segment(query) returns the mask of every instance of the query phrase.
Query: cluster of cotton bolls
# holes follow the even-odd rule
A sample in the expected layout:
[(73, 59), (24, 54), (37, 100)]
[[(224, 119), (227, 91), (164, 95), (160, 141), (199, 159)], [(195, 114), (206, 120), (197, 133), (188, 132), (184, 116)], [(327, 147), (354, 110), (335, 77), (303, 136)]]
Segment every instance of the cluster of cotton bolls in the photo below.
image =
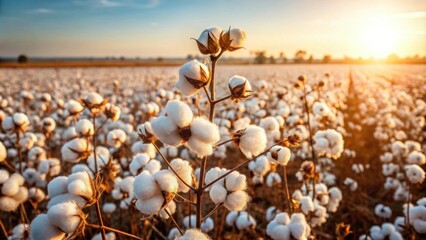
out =
[(226, 223), (228, 226), (235, 227), (239, 230), (244, 230), (255, 229), (257, 224), (256, 221), (248, 212), (244, 211), (232, 211), (227, 214), (226, 219)]
[[(246, 192), (247, 186), (246, 176), (235, 171), (229, 174), (224, 178), (214, 183), (209, 189), (209, 195), (212, 201), (216, 204), (222, 204), (230, 211), (240, 211), (245, 209), (250, 198)], [(209, 170), (206, 174), (205, 179), (205, 183), (209, 184), (219, 177), (227, 173), (227, 169), (215, 167)]]
[(10, 174), (6, 170), (0, 169), (0, 184), (1, 188), (0, 201), (0, 210), (7, 212), (15, 211), (21, 203), (27, 200), (29, 194), (27, 187), (23, 186), (25, 181), (24, 177), (17, 173)]
[(134, 196), (137, 200), (135, 206), (142, 213), (148, 215), (160, 214), (163, 218), (168, 218), (167, 210), (171, 214), (173, 214), (176, 208), (176, 206), (173, 199), (178, 191), (179, 187), (178, 179), (174, 173), (168, 170), (162, 170), (152, 174), (149, 171), (145, 170), (135, 177), (133, 184), (133, 192)]
[(273, 239), (276, 240), (303, 239), (307, 239), (311, 234), (311, 228), (307, 222), (305, 216), (301, 213), (293, 213), (290, 218), (286, 212), (278, 213), (272, 221), (268, 223), (266, 230), (267, 234)]

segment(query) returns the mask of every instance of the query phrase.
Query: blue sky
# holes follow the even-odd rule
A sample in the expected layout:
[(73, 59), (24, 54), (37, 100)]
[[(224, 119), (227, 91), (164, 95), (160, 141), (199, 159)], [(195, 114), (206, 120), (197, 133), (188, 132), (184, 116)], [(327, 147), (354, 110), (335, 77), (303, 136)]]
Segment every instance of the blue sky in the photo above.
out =
[(402, 56), (416, 54), (426, 55), (426, 2), (422, 0), (360, 0), (356, 1), (334, 0), (216, 0), (82, 0), (0, 0), (0, 56), (15, 56), (22, 53), (32, 56), (77, 56), (179, 57), (197, 53), (196, 45), (190, 38), (197, 37), (203, 29), (214, 26), (218, 26), (226, 29), (230, 26), (245, 28), (248, 37), (246, 49), (236, 52), (233, 57), (249, 56), (252, 51), (263, 50), (276, 56), (282, 50), (290, 57), (299, 49), (304, 49), (318, 57), (328, 53), (340, 58), (344, 55), (370, 57), (381, 57), (395, 51)]

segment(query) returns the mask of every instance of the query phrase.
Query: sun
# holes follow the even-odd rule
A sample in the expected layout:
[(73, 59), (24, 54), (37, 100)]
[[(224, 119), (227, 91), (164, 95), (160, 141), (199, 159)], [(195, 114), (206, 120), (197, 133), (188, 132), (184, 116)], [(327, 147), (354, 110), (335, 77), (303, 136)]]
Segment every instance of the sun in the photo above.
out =
[(370, 21), (366, 22), (362, 29), (361, 36), (362, 44), (367, 56), (372, 56), (376, 58), (383, 58), (387, 56), (395, 51), (397, 46), (397, 41), (398, 35), (396, 30), (392, 23), (384, 20), (386, 19), (373, 19)]

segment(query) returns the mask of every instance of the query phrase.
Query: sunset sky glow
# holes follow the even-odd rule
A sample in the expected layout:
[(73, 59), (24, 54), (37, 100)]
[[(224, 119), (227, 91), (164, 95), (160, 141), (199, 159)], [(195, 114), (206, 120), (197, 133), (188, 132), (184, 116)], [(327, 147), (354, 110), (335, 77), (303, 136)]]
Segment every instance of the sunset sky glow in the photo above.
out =
[(326, 53), (340, 59), (344, 56), (381, 58), (393, 53), (403, 56), (418, 54), (426, 56), (426, 2), (422, 0), (363, 0), (353, 1), (331, 0), (266, 0), (262, 1), (224, 0), (215, 1), (165, 0), (36, 0), (0, 0), (0, 55), (13, 57), (23, 53), (30, 56), (53, 57), (65, 56), (76, 57), (94, 56), (159, 57), (180, 57), (197, 53), (196, 45), (190, 38), (197, 37), (203, 29), (217, 25), (227, 30), (228, 26), (245, 28), (248, 38), (245, 50), (236, 52), (233, 57), (248, 57), (252, 51), (265, 50), (276, 57), (282, 50), (290, 59), (298, 49), (303, 49), (320, 59)]

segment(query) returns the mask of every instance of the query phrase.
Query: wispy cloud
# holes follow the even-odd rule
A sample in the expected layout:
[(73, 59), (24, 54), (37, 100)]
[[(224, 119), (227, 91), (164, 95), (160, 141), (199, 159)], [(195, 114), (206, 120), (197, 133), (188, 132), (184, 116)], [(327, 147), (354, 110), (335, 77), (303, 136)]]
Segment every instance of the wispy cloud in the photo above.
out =
[(35, 9), (28, 11), (33, 14), (49, 14), (55, 12), (51, 9), (43, 8), (39, 8)]
[(104, 8), (123, 7), (127, 7), (146, 8), (153, 8), (159, 5), (159, 0), (138, 0), (140, 1), (132, 0), (74, 0), (73, 2), (74, 4), (86, 6), (98, 8)]
[(121, 6), (121, 4), (117, 2), (115, 2), (108, 0), (99, 0), (99, 4), (104, 7), (116, 7)]

